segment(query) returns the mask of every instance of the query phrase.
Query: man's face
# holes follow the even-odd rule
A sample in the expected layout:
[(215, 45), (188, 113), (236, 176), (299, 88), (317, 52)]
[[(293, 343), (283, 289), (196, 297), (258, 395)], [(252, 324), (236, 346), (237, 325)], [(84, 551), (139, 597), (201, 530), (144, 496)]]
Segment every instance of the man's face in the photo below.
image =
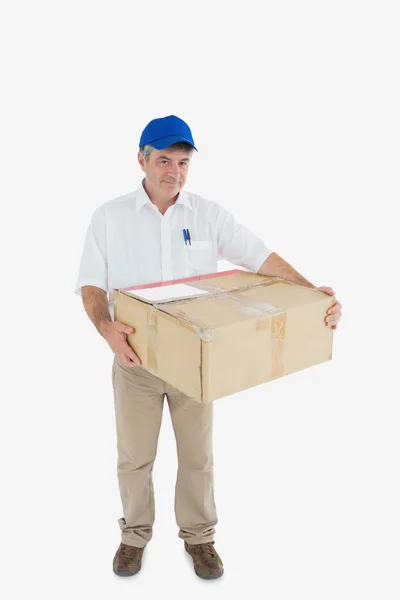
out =
[(138, 157), (139, 163), (146, 176), (146, 183), (150, 186), (150, 190), (166, 200), (170, 200), (178, 194), (186, 182), (190, 160), (190, 153), (180, 150), (167, 148), (160, 150), (153, 149), (147, 163), (139, 152)]

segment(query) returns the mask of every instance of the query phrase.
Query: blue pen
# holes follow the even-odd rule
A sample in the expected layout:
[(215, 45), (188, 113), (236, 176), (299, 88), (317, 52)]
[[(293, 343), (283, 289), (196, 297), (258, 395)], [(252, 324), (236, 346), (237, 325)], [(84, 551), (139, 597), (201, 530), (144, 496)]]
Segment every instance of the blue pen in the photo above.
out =
[(183, 229), (183, 233), (185, 244), (186, 246), (188, 241), (188, 240), (187, 236), (186, 231), (187, 230)]

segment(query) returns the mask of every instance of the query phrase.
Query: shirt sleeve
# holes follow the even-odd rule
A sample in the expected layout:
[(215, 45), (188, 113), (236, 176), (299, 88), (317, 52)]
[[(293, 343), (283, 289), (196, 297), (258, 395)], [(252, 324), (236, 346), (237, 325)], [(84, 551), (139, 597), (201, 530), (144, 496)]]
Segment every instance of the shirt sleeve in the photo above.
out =
[(218, 250), (219, 257), (244, 268), (252, 272), (257, 273), (262, 264), (273, 251), (267, 247), (262, 240), (243, 225), (236, 223), (234, 216), (229, 211), (218, 205), (217, 222), (217, 228)]
[(75, 286), (75, 293), (82, 296), (82, 286), (89, 285), (99, 287), (108, 293), (108, 275), (106, 251), (106, 221), (103, 208), (99, 207), (93, 214), (86, 234), (80, 265), (78, 279)]

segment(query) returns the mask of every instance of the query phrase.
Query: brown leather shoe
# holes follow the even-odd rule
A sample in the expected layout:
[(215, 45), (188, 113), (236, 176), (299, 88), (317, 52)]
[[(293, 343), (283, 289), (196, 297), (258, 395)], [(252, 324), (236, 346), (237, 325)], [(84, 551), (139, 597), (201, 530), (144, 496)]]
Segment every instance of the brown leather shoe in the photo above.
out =
[(113, 570), (116, 575), (123, 576), (131, 576), (136, 574), (141, 568), (141, 564), (144, 547), (140, 548), (140, 547), (131, 546), (121, 543), (115, 555), (113, 562)]
[(195, 573), (200, 577), (204, 579), (215, 579), (221, 577), (224, 571), (222, 561), (214, 547), (214, 542), (193, 545), (189, 544), (185, 541), (184, 543), (186, 551), (191, 555), (193, 560)]

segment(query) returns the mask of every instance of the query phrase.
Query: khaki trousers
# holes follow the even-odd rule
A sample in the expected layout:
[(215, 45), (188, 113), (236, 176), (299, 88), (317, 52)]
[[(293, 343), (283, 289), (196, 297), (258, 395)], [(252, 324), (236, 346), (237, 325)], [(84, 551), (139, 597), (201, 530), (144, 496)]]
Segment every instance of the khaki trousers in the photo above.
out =
[(155, 507), (152, 474), (156, 453), (165, 395), (168, 402), (177, 445), (178, 467), (175, 491), (175, 516), (179, 531), (178, 536), (192, 545), (213, 541), (217, 519), (214, 495), (212, 435), (213, 404), (201, 404), (141, 367), (126, 367), (115, 356), (112, 370), (115, 407), (118, 457), (117, 466), (118, 480), (124, 516), (118, 520), (121, 531), (122, 543), (143, 548), (151, 539), (155, 515)]

